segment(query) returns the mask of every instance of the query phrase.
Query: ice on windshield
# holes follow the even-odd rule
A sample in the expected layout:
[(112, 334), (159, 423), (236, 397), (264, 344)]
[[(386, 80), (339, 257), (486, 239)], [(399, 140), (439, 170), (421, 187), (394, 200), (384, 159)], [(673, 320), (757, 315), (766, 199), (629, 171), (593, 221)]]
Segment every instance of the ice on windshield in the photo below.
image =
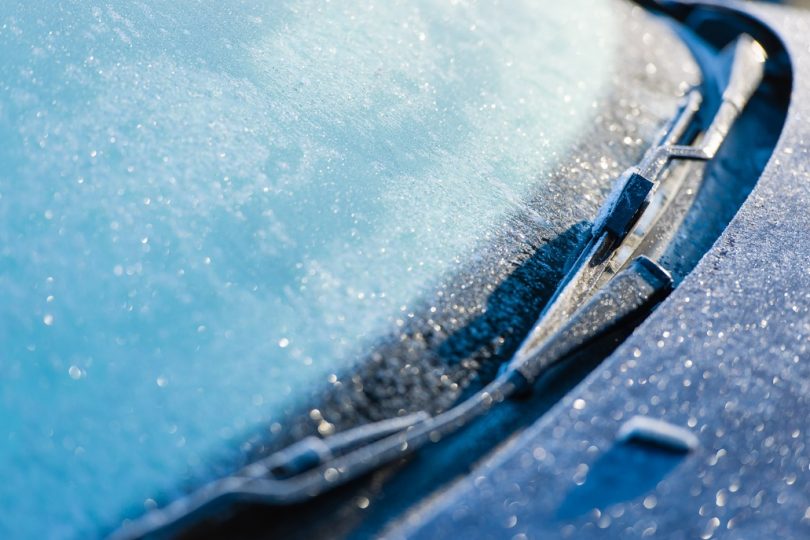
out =
[[(0, 347), (3, 380), (0, 402), (0, 471), (5, 508), (0, 521), (0, 537), (30, 538), (84, 536), (155, 504), (151, 497), (171, 492), (255, 429), (272, 423), (364, 353), (378, 334), (397, 328), (412, 301), (473, 255), (476, 247), (503, 226), (503, 216), (525, 205), (525, 197), (588, 126), (594, 98), (602, 91), (613, 62), (613, 6), (594, 0), (500, 5), (496, 2), (347, 3), (294, 1), (268, 8), (263, 2), (179, 4), (155, 2), (69, 3), (25, 2), (0, 18)], [(549, 219), (544, 208), (535, 208), (537, 220)]]

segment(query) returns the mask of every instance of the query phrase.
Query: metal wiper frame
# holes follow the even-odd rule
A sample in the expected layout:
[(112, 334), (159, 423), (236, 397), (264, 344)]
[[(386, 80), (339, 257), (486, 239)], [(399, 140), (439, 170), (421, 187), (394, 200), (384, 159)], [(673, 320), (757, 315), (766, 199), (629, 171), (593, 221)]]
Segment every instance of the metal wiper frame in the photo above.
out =
[(323, 439), (312, 436), (251, 464), (235, 474), (213, 482), (163, 508), (152, 511), (114, 532), (111, 538), (124, 539), (171, 533), (214, 511), (240, 502), (286, 505), (310, 499), (455, 432), (499, 402), (530, 389), (535, 381), (563, 360), (627, 321), (650, 311), (669, 293), (673, 282), (666, 270), (643, 253), (643, 239), (665, 211), (680, 187), (675, 179), (669, 186), (665, 172), (674, 160), (711, 160), (764, 76), (765, 52), (750, 36), (744, 35), (737, 39), (728, 83), (716, 114), (705, 130), (694, 129), (703, 98), (696, 88), (687, 93), (685, 102), (657, 142), (647, 151), (640, 164), (621, 175), (594, 223), (587, 244), (517, 352), (493, 382), (450, 409), (433, 417), (423, 412), (361, 426)]

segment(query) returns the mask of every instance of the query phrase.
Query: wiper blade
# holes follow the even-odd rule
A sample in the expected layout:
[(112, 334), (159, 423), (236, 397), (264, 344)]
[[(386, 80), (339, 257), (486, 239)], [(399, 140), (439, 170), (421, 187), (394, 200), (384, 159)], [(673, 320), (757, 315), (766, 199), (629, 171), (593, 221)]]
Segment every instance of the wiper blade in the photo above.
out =
[(715, 115), (707, 129), (700, 130), (695, 124), (703, 96), (694, 88), (668, 127), (638, 165), (621, 175), (594, 223), (586, 246), (513, 358), (494, 381), (464, 401), (435, 417), (421, 412), (344, 431), (324, 439), (309, 437), (250, 465), (231, 476), (213, 482), (192, 493), (119, 528), (110, 538), (125, 539), (171, 533), (215, 511), (243, 501), (279, 506), (304, 501), (365, 474), (455, 432), (499, 402), (528, 389), (541, 376), (564, 359), (625, 322), (649, 312), (671, 290), (672, 280), (665, 269), (643, 254), (644, 238), (667, 208), (679, 186), (676, 180), (670, 180), (663, 175), (673, 160), (712, 160), (737, 118), (763, 80), (765, 56), (762, 46), (745, 34), (736, 41), (730, 77)]

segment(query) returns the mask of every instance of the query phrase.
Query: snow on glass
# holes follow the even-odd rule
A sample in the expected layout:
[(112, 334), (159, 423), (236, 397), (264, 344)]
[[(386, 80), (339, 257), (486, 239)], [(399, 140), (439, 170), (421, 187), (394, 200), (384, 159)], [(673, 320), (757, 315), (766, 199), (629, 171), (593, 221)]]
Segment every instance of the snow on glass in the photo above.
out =
[(522, 197), (588, 123), (588, 107), (603, 87), (611, 57), (612, 17), (609, 7), (591, 0), (500, 5), (494, 2), (208, 2), (193, 7), (163, 2), (53, 3), (36, 0), (0, 14), (0, 316), (0, 437), (0, 473), (3, 477), (0, 537), (63, 538), (93, 535), (175, 493), (184, 480), (237, 448), (244, 435), (273, 422), (368, 348), (374, 336), (395, 326), (401, 308), (453, 269)]

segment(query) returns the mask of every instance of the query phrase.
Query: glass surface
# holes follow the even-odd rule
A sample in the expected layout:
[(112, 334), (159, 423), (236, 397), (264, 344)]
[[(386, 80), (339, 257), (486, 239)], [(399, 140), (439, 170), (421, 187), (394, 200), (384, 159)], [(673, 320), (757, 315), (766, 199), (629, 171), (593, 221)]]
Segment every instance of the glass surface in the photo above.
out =
[[(411, 302), (476, 255), (474, 247), (505, 227), (504, 215), (525, 206), (525, 197), (589, 126), (591, 105), (610, 77), (617, 30), (611, 4), (596, 0), (525, 2), (331, 2), (165, 2), (55, 3), (38, 0), (5, 6), (0, 21), (0, 364), (0, 477), (0, 538), (68, 538), (90, 535), (154, 504), (150, 497), (169, 492), (242, 441), (245, 435), (276, 420), (371, 348), (375, 337), (398, 328)], [(539, 222), (548, 218), (545, 208), (532, 208)]]

